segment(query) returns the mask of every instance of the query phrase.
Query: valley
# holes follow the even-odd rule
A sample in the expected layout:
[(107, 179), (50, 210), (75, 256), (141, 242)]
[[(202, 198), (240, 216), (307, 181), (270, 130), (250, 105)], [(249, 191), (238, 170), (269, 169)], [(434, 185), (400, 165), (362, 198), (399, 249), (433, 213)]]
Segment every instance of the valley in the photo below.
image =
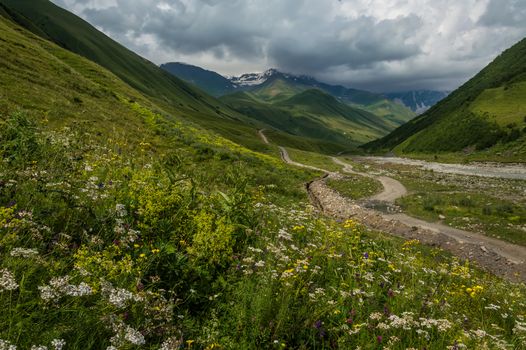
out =
[[(338, 349), (393, 350), (526, 349), (526, 88), (526, 39), (517, 40), (522, 19), (503, 29), (484, 15), (470, 17), (469, 23), (448, 14), (460, 39), (453, 46), (429, 32), (428, 24), (448, 39), (448, 24), (399, 3), (396, 18), (378, 13), (377, 7), (355, 1), (306, 1), (289, 8), (289, 2), (173, 2), (46, 0), (0, 0), (0, 306), (0, 350), (23, 350)], [(478, 12), (493, 11), (491, 2), (479, 4)], [(463, 12), (459, 2), (446, 5)], [(469, 41), (479, 33), (489, 39)], [(461, 31), (468, 24), (481, 30)], [(511, 47), (498, 56), (504, 42)], [(186, 59), (193, 64), (167, 63)], [(500, 39), (487, 46), (494, 33)]]

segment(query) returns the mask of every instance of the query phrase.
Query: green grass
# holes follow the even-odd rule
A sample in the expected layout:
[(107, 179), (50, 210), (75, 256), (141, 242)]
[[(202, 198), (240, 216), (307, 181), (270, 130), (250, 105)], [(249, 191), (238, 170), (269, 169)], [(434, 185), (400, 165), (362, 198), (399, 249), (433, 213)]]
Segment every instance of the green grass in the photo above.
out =
[(330, 156), (328, 156), (313, 152), (309, 152), (295, 149), (287, 148), (287, 150), (291, 159), (296, 162), (316, 167), (318, 168), (336, 172), (341, 170), (341, 166), (333, 162)]
[(516, 128), (526, 127), (526, 104), (517, 103), (517, 101), (526, 101), (526, 82), (519, 82), (496, 88), (484, 90), (470, 106), (472, 111), (480, 115), (488, 115), (496, 121), (499, 126), (506, 127), (515, 125)]
[(341, 179), (328, 179), (326, 182), (329, 187), (335, 190), (345, 197), (355, 200), (361, 199), (365, 198), (370, 197), (380, 192), (383, 188), (381, 183), (373, 179), (366, 177), (357, 175), (351, 176), (347, 175)]
[(439, 215), (445, 216), (444, 223), (457, 228), (484, 233), (490, 236), (518, 244), (526, 245), (526, 233), (522, 228), (526, 223), (526, 209), (521, 205), (505, 200), (481, 194), (469, 193), (440, 193), (427, 191), (429, 192), (419, 192), (399, 199), (397, 203), (410, 215), (432, 221), (439, 221)]

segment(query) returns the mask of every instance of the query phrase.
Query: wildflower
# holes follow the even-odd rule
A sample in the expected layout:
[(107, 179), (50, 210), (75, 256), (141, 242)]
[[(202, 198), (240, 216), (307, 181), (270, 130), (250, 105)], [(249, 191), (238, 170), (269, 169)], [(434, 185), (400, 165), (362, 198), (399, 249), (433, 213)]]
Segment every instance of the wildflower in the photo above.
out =
[(119, 217), (124, 217), (128, 214), (127, 213), (125, 205), (121, 204), (116, 204), (115, 209), (116, 215)]
[(31, 258), (37, 256), (38, 256), (38, 251), (35, 249), (30, 249), (22, 248), (18, 247), (11, 250), (10, 254), (12, 257), (16, 257)]
[(17, 289), (18, 288), (18, 284), (16, 282), (14, 277), (10, 271), (6, 269), (0, 269), (0, 293), (4, 291), (12, 291)]
[(161, 344), (160, 350), (172, 350), (179, 349), (181, 346), (182, 340), (175, 337), (171, 337), (167, 339)]
[(145, 339), (143, 335), (138, 331), (131, 327), (127, 326), (126, 331), (124, 336), (125, 340), (129, 341), (131, 344), (136, 345), (144, 345), (145, 343)]
[(349, 219), (344, 222), (344, 228), (354, 228), (352, 227), (356, 226), (356, 222), (350, 219)]
[(119, 288), (115, 289), (111, 289), (108, 300), (110, 303), (119, 308), (122, 308), (126, 306), (127, 301), (135, 299), (134, 294), (125, 289)]
[(82, 281), (79, 285), (73, 285), (69, 283), (70, 276), (66, 276), (60, 277), (55, 277), (50, 280), (49, 285), (39, 286), (38, 288), (41, 294), (41, 298), (45, 301), (52, 301), (50, 300), (59, 301), (57, 300), (64, 296), (69, 296), (78, 297), (85, 296), (93, 294), (93, 290), (89, 285)]
[(0, 350), (15, 350), (18, 348), (14, 345), (13, 345), (8, 341), (7, 341), (0, 339)]
[(55, 350), (62, 350), (63, 348), (66, 344), (65, 340), (61, 339), (53, 339), (51, 343)]
[(377, 341), (378, 343), (382, 343), (383, 337), (381, 336), (377, 336)]
[(45, 346), (41, 345), (35, 346), (37, 345), (33, 345), (30, 349), (31, 350), (47, 350), (49, 349)]

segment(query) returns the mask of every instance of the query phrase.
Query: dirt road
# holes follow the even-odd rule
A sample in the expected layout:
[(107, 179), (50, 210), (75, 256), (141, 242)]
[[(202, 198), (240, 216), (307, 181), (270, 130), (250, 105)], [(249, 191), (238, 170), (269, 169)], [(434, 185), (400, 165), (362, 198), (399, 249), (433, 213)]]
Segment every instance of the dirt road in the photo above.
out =
[[(474, 261), (484, 269), (513, 281), (526, 282), (526, 247), (512, 244), (477, 233), (460, 230), (438, 223), (430, 223), (407, 215), (402, 213), (388, 214), (372, 209), (366, 208), (361, 202), (349, 200), (330, 188), (326, 184), (326, 178), (341, 176), (339, 174), (293, 161), (285, 148), (279, 147), (281, 155), (283, 161), (289, 164), (323, 172), (327, 174), (324, 178), (315, 180), (306, 186), (312, 201), (324, 214), (343, 220), (353, 217), (370, 228), (408, 239), (419, 239), (422, 243), (439, 247), (450, 252), (459, 257)], [(381, 182), (384, 188), (382, 192), (368, 199), (368, 201), (382, 202), (392, 205), (396, 199), (404, 196), (407, 192), (406, 188), (398, 181), (389, 177), (369, 174), (355, 171), (351, 165), (333, 156), (332, 161), (342, 166), (342, 172), (373, 178)], [(264, 136), (263, 130), (259, 130), (260, 135)]]
[(407, 194), (407, 189), (398, 181), (389, 177), (383, 176), (375, 176), (365, 173), (355, 171), (351, 165), (342, 161), (336, 157), (332, 157), (333, 162), (343, 167), (343, 172), (353, 174), (359, 175), (375, 179), (381, 183), (383, 187), (383, 191), (376, 195), (370, 198), (371, 200), (384, 201), (394, 203), (395, 200)]
[(258, 135), (265, 144), (269, 144), (269, 142), (265, 134), (264, 133), (265, 129), (261, 129), (259, 130), (258, 131)]

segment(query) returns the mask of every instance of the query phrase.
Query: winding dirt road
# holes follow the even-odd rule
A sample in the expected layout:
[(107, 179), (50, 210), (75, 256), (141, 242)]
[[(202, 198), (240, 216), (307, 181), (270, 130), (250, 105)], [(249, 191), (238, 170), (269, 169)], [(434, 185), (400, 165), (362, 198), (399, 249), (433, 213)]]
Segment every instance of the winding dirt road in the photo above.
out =
[[(526, 263), (526, 247), (517, 245), (476, 233), (453, 228), (449, 226), (439, 223), (432, 223), (406, 215), (402, 213), (395, 214), (381, 214), (386, 220), (395, 220), (412, 227), (417, 227), (443, 234), (455, 240), (459, 243), (477, 244), (487, 250), (491, 250), (515, 264)], [(384, 188), (383, 192), (370, 198), (370, 200), (376, 200), (394, 203), (395, 200), (403, 196), (407, 193), (406, 189), (401, 183), (394, 179), (383, 176), (375, 176), (368, 174), (356, 172), (352, 168), (352, 166), (338, 159), (333, 157), (333, 161), (338, 164), (343, 166), (343, 171), (373, 178), (379, 180), (382, 184)]]
[[(456, 229), (440, 223), (430, 223), (407, 215), (402, 213), (388, 214), (364, 207), (360, 202), (347, 199), (326, 185), (326, 178), (342, 176), (337, 173), (293, 161), (285, 148), (279, 147), (282, 160), (289, 164), (326, 173), (325, 178), (317, 179), (306, 185), (312, 202), (324, 213), (337, 219), (344, 220), (353, 217), (367, 226), (371, 228), (408, 239), (418, 239), (423, 243), (441, 248), (450, 252), (459, 257), (477, 262), (484, 269), (513, 281), (526, 282), (526, 247), (512, 244), (477, 233)], [(355, 171), (351, 165), (333, 156), (333, 161), (342, 167), (342, 172), (373, 178), (381, 182), (384, 188), (382, 192), (368, 199), (368, 201), (384, 203), (391, 205), (399, 198), (407, 194), (406, 188), (398, 181), (389, 177), (372, 175)], [(257, 132), (265, 143), (266, 138), (262, 129)]]

